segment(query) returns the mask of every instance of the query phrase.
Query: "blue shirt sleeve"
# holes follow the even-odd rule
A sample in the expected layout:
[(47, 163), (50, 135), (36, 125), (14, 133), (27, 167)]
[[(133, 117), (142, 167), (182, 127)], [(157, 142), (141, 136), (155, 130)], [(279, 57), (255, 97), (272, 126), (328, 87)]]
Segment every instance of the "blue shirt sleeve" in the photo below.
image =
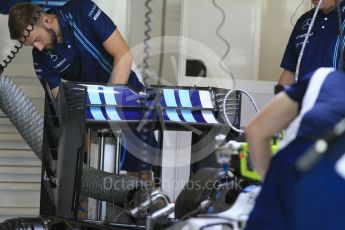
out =
[(59, 75), (45, 65), (43, 60), (41, 59), (39, 55), (35, 49), (33, 49), (32, 54), (33, 55), (34, 69), (39, 80), (42, 81), (46, 82), (49, 86), (50, 89), (53, 89), (59, 86), (61, 81), (61, 79)]
[(297, 22), (292, 31), (287, 45), (285, 50), (284, 54), (280, 67), (286, 70), (293, 72), (297, 71), (296, 70), (297, 63), (298, 59), (298, 55), (296, 52), (296, 36), (298, 29), (300, 26), (301, 17)]
[(280, 67), (286, 70), (288, 70), (292, 72), (295, 72), (296, 70), (297, 62), (298, 58), (294, 50), (294, 45), (295, 47), (294, 40), (295, 37), (292, 33), (289, 40), (289, 41), (285, 50), (284, 54)]
[(85, 0), (81, 1), (76, 1), (79, 9), (80, 11), (81, 19), (88, 24), (89, 27), (99, 40), (102, 43), (107, 40), (110, 36), (116, 29), (117, 27), (111, 19), (93, 2), (89, 0)]
[(302, 101), (304, 96), (310, 80), (314, 73), (314, 72), (311, 73), (302, 78), (299, 78), (297, 82), (289, 86), (286, 86), (284, 91), (291, 99), (295, 101), (299, 104), (301, 105)]

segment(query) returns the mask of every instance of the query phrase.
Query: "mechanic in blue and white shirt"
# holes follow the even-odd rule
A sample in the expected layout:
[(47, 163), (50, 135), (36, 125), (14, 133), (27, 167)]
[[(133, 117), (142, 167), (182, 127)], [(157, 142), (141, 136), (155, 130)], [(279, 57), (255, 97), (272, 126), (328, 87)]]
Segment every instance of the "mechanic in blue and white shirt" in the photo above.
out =
[[(300, 67), (299, 77), (302, 77), (320, 67), (332, 67), (337, 68), (339, 61), (339, 50), (340, 42), (338, 17), (336, 7), (336, 0), (324, 0), (318, 13), (307, 44), (305, 48)], [(280, 66), (284, 69), (278, 81), (278, 85), (291, 85), (294, 81), (298, 58), (301, 49), (315, 10), (314, 8), (301, 16), (297, 21), (291, 34)], [(339, 0), (343, 20), (345, 17), (345, 4), (343, 0)], [(316, 7), (320, 0), (311, 0), (312, 4)]]
[[(295, 84), (285, 87), (284, 91), (280, 93), (246, 126), (245, 132), (248, 143), (251, 160), (263, 179), (262, 188), (249, 219), (246, 230), (263, 229), (267, 230), (314, 229), (343, 229), (345, 225), (344, 213), (345, 209), (345, 138), (344, 134), (330, 147), (324, 158), (309, 171), (303, 172), (296, 167), (296, 163), (318, 139), (323, 137), (331, 131), (339, 122), (345, 118), (345, 105), (344, 101), (345, 93), (345, 74), (332, 68), (321, 68), (299, 79)], [(271, 142), (273, 135), (288, 126), (280, 151), (272, 157)]]
[[(57, 8), (50, 12), (45, 12), (39, 6), (29, 3), (23, 3), (17, 4), (10, 9), (8, 22), (11, 39), (23, 40), (24, 45), (33, 46), (32, 51), (35, 71), (38, 77), (43, 83), (48, 85), (53, 96), (57, 97), (59, 89), (59, 85), (62, 79), (79, 82), (96, 83), (127, 84), (134, 89), (141, 90), (144, 88), (140, 74), (136, 70), (131, 53), (126, 43), (122, 37), (117, 27), (112, 21), (95, 3), (90, 0), (71, 0), (61, 7)], [(139, 176), (143, 179), (152, 180), (151, 165), (136, 158), (130, 154), (126, 154), (126, 159), (124, 168), (130, 175)], [(30, 23), (35, 24), (34, 28), (28, 36), (26, 29), (31, 29)], [(37, 22), (33, 19), (39, 15)], [(24, 42), (23, 35), (27, 36)]]

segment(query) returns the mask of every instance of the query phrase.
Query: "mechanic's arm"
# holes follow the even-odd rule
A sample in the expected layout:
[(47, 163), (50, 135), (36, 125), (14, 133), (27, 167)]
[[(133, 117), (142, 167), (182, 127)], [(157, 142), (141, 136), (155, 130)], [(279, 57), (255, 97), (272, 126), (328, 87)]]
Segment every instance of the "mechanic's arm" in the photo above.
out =
[(295, 81), (295, 72), (290, 72), (292, 71), (286, 70), (284, 69), (278, 81), (278, 84), (281, 85), (290, 85), (294, 83)]
[(264, 179), (268, 169), (271, 159), (272, 155), (271, 146), (271, 140), (274, 134), (287, 127), (293, 119), (297, 116), (298, 112), (298, 104), (289, 97), (287, 95), (285, 92), (281, 92), (257, 115), (252, 119), (246, 127), (245, 130), (246, 139), (248, 143), (250, 157), (255, 167), (262, 179)]
[(114, 84), (127, 84), (130, 73), (133, 59), (132, 55), (125, 41), (122, 37), (117, 28), (112, 35), (103, 43), (104, 48), (114, 57), (113, 69), (111, 75), (111, 79), (110, 77), (109, 83)]

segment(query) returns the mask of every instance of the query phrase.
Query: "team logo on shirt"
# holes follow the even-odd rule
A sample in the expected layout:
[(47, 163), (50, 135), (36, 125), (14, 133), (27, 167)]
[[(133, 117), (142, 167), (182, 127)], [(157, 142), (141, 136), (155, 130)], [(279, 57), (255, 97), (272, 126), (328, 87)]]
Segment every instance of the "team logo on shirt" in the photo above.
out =
[(53, 62), (57, 61), (58, 57), (58, 55), (54, 54), (53, 54), (49, 51), (48, 50), (47, 54)]
[(97, 7), (98, 6), (94, 5), (93, 6), (88, 15), (90, 18), (92, 16)]
[[(95, 15), (93, 16), (93, 20), (96, 21), (98, 17), (99, 17), (101, 13), (101, 9), (98, 8), (98, 9)], [(97, 8), (97, 7), (95, 4), (90, 11), (88, 15), (90, 17), (92, 17), (92, 16), (95, 12)]]
[(92, 18), (96, 21), (99, 16), (100, 16), (101, 12), (101, 10), (99, 9), (96, 14), (96, 15)]
[(305, 20), (302, 24), (302, 29), (304, 30), (308, 29), (308, 28), (311, 23), (312, 19), (309, 19)]

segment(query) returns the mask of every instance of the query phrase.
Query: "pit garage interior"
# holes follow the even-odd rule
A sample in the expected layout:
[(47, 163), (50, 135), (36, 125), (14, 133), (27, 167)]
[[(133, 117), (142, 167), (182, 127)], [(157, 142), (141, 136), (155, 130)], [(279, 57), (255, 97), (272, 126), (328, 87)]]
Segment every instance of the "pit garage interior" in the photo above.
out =
[[(144, 97), (140, 94), (130, 94), (136, 104), (129, 108), (122, 106), (130, 111), (145, 100), (155, 104), (157, 95), (164, 98), (148, 110), (159, 112), (143, 122), (145, 127), (155, 130), (155, 136), (159, 141), (159, 159), (154, 163), (155, 187), (145, 188), (141, 195), (137, 186), (133, 191), (119, 192), (118, 196), (106, 194), (103, 200), (97, 199), (103, 191), (90, 191), (82, 185), (85, 175), (98, 174), (103, 180), (99, 186), (116, 188), (116, 178), (107, 179), (100, 171), (125, 176), (126, 172), (121, 170), (120, 141), (121, 130), (140, 124), (140, 120), (120, 123), (119, 128), (115, 122), (109, 126), (90, 120), (84, 112), (96, 108), (91, 96), (95, 89), (92, 84), (88, 86), (65, 82), (60, 95), (68, 95), (56, 103), (48, 100), (34, 70), (31, 47), (23, 46), (9, 63), (5, 62), (18, 41), (11, 40), (8, 28), (8, 14), (4, 8), (0, 16), (0, 55), (2, 66), (7, 63), (1, 77), (7, 77), (27, 99), (35, 109), (32, 116), (37, 113), (42, 124), (42, 143), (37, 144), (42, 156), (51, 151), (48, 131), (67, 146), (57, 143), (56, 157), (52, 157), (42, 169), (42, 161), (32, 149), (6, 112), (0, 111), (0, 223), (5, 223), (1, 229), (202, 229), (245, 229), (246, 221), (255, 202), (248, 204), (248, 199), (255, 199), (260, 190), (261, 182), (246, 153), (247, 144), (242, 132), (247, 124), (274, 96), (274, 90), (282, 71), (280, 64), (292, 29), (301, 15), (314, 7), (310, 1), (290, 0), (277, 1), (270, 0), (92, 0), (116, 24), (132, 52), (133, 58), (149, 89)], [(228, 174), (224, 158), (236, 172), (231, 175), (245, 178), (242, 185), (249, 191), (239, 191), (227, 207), (220, 205), (220, 211), (214, 211), (210, 217), (203, 205), (214, 205), (216, 210), (219, 204), (205, 202), (202, 198), (215, 199), (212, 189), (195, 193), (186, 187), (191, 182), (208, 179), (216, 184), (234, 185)], [(68, 94), (81, 91), (86, 94), (80, 100), (86, 105), (79, 118), (72, 112), (65, 118), (50, 114), (54, 109), (60, 113), (69, 102)], [(179, 111), (185, 111), (182, 97), (187, 92), (194, 107), (192, 122), (186, 121), (175, 117), (171, 110), (178, 106)], [(46, 10), (64, 5), (68, 0), (41, 1), (31, 0)], [(132, 194), (134, 190), (138, 192), (135, 205), (130, 202), (121, 206), (119, 201), (112, 203), (112, 199), (128, 199), (121, 197), (126, 192)], [(70, 158), (78, 142), (83, 143), (87, 159)], [(229, 105), (230, 114), (225, 110), (224, 96), (232, 99), (234, 104)], [(77, 133), (67, 128), (77, 125), (79, 129), (80, 137), (70, 140)], [(195, 111), (203, 114), (204, 125), (196, 119)], [(245, 207), (237, 207), (240, 196), (247, 202)], [(170, 94), (179, 98), (175, 104), (167, 99)], [(54, 132), (55, 118), (63, 128)], [(199, 104), (194, 105), (193, 92), (199, 95)], [(201, 135), (203, 139), (193, 144), (194, 135)], [(54, 166), (53, 175), (41, 175)], [(7, 5), (28, 1), (5, 1)], [(194, 196), (200, 196), (197, 202), (188, 201)], [(243, 216), (237, 217), (235, 209), (243, 212)], [(125, 93), (133, 93), (125, 88), (119, 88)], [(49, 186), (48, 190), (42, 193), (42, 186)], [(89, 193), (95, 197), (85, 197), (85, 190)], [(103, 93), (112, 89), (104, 86)], [(68, 181), (55, 183), (54, 179)], [(66, 157), (59, 156), (64, 150)], [(195, 205), (195, 210), (186, 210)], [(206, 215), (198, 218), (198, 213)], [(152, 162), (150, 156), (145, 158)]]

